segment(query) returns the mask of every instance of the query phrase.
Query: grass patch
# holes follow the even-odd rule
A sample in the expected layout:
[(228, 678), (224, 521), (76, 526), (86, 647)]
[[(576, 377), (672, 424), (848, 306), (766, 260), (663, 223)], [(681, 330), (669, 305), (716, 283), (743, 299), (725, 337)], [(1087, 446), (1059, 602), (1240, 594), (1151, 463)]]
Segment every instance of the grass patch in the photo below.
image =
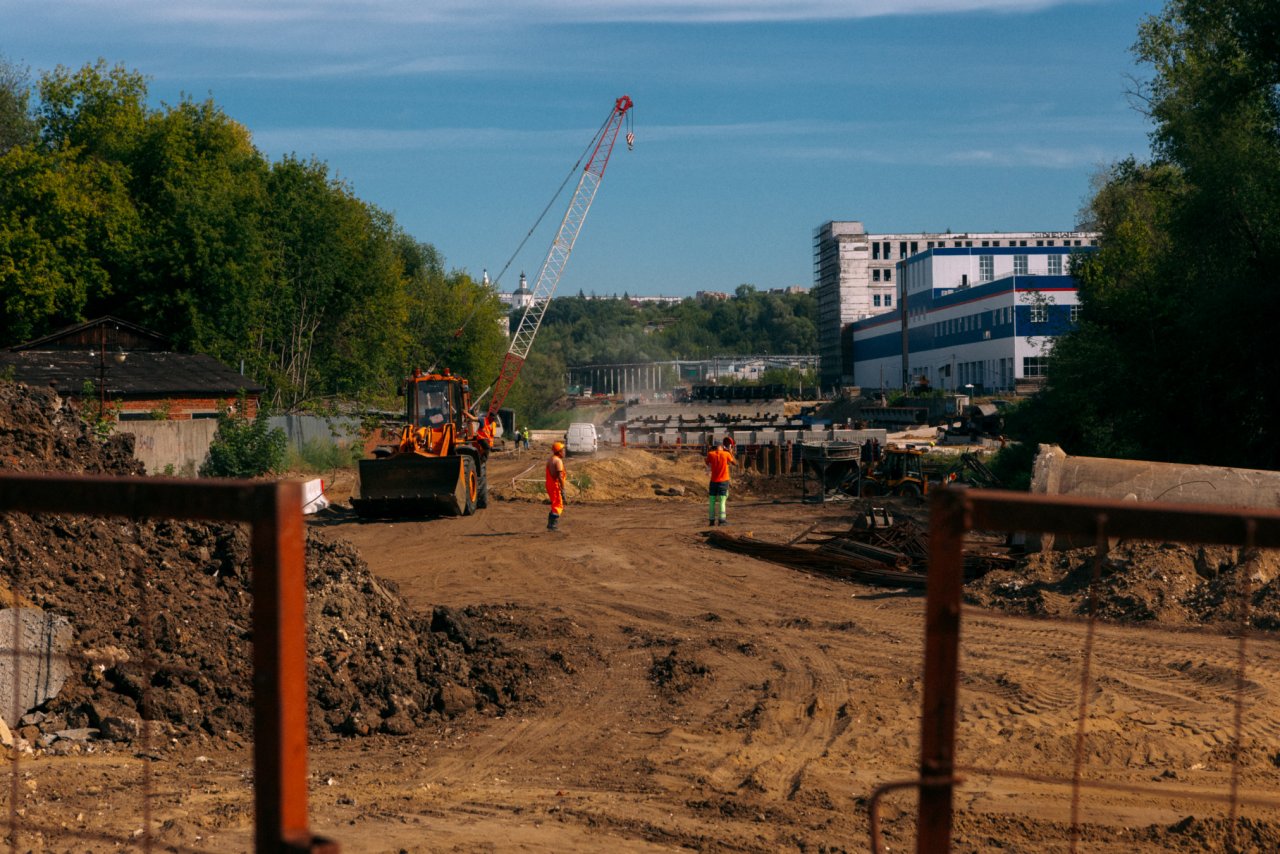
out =
[(341, 469), (354, 469), (362, 455), (362, 449), (359, 445), (334, 443), (316, 439), (305, 441), (301, 448), (289, 446), (286, 457), (286, 467), (289, 471), (318, 474)]

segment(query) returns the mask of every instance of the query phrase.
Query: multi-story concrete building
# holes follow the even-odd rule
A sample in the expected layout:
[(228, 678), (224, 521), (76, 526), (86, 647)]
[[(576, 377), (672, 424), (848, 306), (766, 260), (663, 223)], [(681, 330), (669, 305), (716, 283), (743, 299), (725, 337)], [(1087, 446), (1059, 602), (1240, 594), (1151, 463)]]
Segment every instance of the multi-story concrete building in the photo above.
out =
[(853, 352), (853, 383), (864, 388), (902, 388), (911, 384), (958, 392), (987, 392), (1014, 389), (1020, 380), (1034, 380), (1042, 375), (1051, 341), (1075, 326), (1079, 311), (1076, 283), (1070, 272), (1073, 255), (1096, 251), (1088, 245), (1068, 247), (1057, 238), (1057, 246), (986, 246), (928, 249), (897, 264), (905, 310), (892, 310), (851, 323), (848, 336)]
[(934, 249), (1029, 248), (1076, 248), (1096, 245), (1096, 234), (1089, 232), (1016, 232), (868, 233), (859, 221), (829, 221), (814, 231), (814, 294), (818, 304), (818, 329), (821, 385), (826, 390), (853, 383), (853, 355), (849, 347), (851, 337), (844, 329), (854, 321), (881, 314), (896, 307), (898, 296), (896, 264), (911, 256)]

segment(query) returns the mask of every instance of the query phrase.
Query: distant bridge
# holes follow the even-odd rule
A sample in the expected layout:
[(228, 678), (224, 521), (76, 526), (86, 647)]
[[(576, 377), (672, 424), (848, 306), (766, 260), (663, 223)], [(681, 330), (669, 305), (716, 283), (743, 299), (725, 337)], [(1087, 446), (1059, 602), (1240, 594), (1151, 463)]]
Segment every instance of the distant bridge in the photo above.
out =
[(776, 355), (758, 354), (721, 356), (707, 358), (573, 366), (568, 369), (568, 386), (590, 387), (593, 392), (614, 395), (660, 392), (687, 384), (713, 382), (730, 377), (741, 380), (756, 380), (764, 370), (775, 368), (807, 370), (817, 370), (819, 359), (818, 355)]

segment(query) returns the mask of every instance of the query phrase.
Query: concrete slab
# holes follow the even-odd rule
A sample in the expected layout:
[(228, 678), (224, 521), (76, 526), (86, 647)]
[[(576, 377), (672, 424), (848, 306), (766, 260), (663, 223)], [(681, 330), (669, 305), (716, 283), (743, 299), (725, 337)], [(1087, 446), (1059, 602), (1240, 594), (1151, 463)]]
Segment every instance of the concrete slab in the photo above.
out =
[[(0, 609), (0, 713), (15, 720), (57, 694), (71, 674), (71, 665), (66, 657), (74, 636), (71, 624), (65, 617), (49, 614), (37, 608)], [(15, 656), (15, 622), (17, 648), (20, 654)]]

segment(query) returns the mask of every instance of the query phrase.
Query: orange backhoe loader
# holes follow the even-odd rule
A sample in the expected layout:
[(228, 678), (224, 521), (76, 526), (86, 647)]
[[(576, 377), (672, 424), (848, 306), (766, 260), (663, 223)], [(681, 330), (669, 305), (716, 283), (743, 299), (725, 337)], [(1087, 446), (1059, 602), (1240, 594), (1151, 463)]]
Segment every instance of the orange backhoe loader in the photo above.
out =
[(359, 461), (360, 495), (351, 502), (362, 517), (418, 515), (469, 515), (489, 503), (486, 467), (487, 449), (478, 446), (471, 407), (470, 388), (466, 380), (448, 373), (426, 374), (416, 370), (406, 381), (405, 396), (406, 405), (405, 424), (397, 444), (375, 448), (374, 458)]

